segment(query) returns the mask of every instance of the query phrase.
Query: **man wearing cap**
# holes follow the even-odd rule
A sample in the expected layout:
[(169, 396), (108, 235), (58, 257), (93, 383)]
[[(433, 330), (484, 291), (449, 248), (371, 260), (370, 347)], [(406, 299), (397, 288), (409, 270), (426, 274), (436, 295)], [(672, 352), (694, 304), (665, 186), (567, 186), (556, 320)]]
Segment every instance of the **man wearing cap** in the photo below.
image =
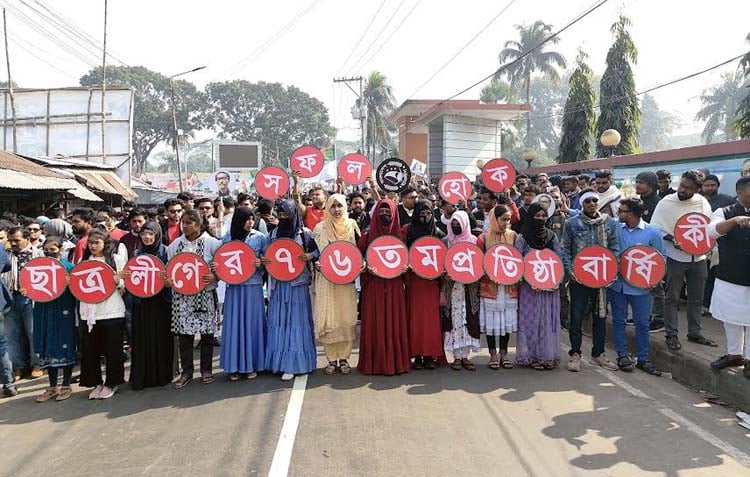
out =
[(589, 302), (593, 302), (593, 336), (592, 361), (603, 368), (614, 371), (619, 368), (605, 356), (604, 351), (606, 331), (607, 295), (607, 288), (591, 288), (580, 283), (573, 272), (572, 262), (575, 256), (585, 247), (595, 245), (606, 247), (618, 257), (620, 250), (616, 228), (618, 221), (598, 211), (600, 198), (598, 193), (590, 189), (583, 192), (581, 196), (582, 212), (566, 222), (563, 233), (561, 258), (563, 262), (566, 275), (570, 278), (570, 311), (569, 334), (571, 347), (569, 354), (568, 371), (579, 372), (581, 367), (582, 324)]

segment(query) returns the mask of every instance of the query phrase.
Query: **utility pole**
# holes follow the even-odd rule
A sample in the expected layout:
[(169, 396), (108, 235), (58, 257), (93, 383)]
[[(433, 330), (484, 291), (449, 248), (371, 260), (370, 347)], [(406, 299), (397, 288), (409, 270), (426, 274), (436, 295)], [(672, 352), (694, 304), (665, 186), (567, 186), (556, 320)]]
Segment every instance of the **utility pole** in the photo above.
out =
[(102, 62), (102, 79), (101, 102), (101, 112), (102, 116), (101, 121), (101, 141), (102, 163), (106, 165), (105, 134), (106, 123), (105, 104), (106, 82), (106, 59), (107, 37), (107, 20), (108, 0), (104, 0), (104, 26), (103, 39)]
[[(170, 92), (174, 138), (174, 142), (179, 186), (179, 191), (183, 193), (183, 185), (181, 168), (180, 164), (179, 143), (179, 133), (177, 128), (176, 107), (173, 79), (177, 77), (201, 70), (206, 68), (206, 66), (200, 66), (184, 72), (173, 75), (168, 77)], [(186, 176), (187, 174), (187, 163), (186, 165)]]
[[(338, 78), (334, 78), (333, 83), (344, 83), (357, 97), (359, 106), (356, 118), (354, 114), (354, 107), (352, 110), (352, 115), (354, 119), (359, 119), (360, 123), (361, 137), (361, 152), (363, 155), (367, 155), (367, 151), (365, 151), (365, 140), (366, 132), (365, 128), (366, 110), (365, 106), (363, 103), (363, 84), (364, 78), (361, 76), (346, 78), (347, 77)], [(359, 93), (350, 86), (350, 82), (359, 82)]]
[(6, 11), (3, 7), (3, 20), (4, 38), (6, 57), (6, 61), (8, 76), (8, 85), (11, 108), (12, 116), (12, 130), (13, 152), (16, 153), (17, 151), (16, 112), (15, 108), (13, 84), (12, 80), (9, 56)]

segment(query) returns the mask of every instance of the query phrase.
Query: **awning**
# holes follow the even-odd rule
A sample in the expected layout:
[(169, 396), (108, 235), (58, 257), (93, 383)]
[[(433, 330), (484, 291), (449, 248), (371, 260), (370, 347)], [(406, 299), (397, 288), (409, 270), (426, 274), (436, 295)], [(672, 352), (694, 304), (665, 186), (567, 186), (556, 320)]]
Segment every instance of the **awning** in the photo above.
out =
[(74, 180), (69, 180), (77, 185), (76, 187), (68, 189), (67, 192), (76, 197), (83, 200), (93, 202), (103, 202), (103, 199), (98, 196), (76, 181)]
[(122, 196), (125, 200), (133, 200), (139, 196), (119, 178), (113, 171), (107, 170), (78, 169), (72, 168), (64, 168), (65, 171), (73, 174), (84, 181), (87, 187), (104, 193)]
[(45, 177), (32, 174), (4, 169), (0, 169), (0, 188), (15, 190), (38, 190), (65, 191), (83, 200), (95, 202), (102, 202), (102, 199), (91, 192), (75, 180), (63, 177)]

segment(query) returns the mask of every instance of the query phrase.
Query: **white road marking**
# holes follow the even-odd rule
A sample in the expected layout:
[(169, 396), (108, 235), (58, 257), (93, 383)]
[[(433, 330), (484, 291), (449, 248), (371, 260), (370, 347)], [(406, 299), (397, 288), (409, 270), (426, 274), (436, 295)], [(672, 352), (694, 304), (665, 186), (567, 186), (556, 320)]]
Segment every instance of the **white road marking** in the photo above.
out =
[(295, 378), (284, 421), (269, 473), (269, 477), (286, 477), (288, 473), (290, 462), (300, 418), (308, 376), (302, 375)]
[(695, 423), (681, 415), (673, 410), (666, 407), (659, 401), (655, 399), (618, 377), (612, 372), (600, 369), (596, 364), (591, 363), (591, 368), (603, 376), (635, 397), (646, 399), (652, 401), (660, 413), (691, 431), (703, 440), (720, 449), (744, 466), (750, 467), (750, 455), (746, 454), (730, 444), (720, 439), (713, 434), (705, 430)]

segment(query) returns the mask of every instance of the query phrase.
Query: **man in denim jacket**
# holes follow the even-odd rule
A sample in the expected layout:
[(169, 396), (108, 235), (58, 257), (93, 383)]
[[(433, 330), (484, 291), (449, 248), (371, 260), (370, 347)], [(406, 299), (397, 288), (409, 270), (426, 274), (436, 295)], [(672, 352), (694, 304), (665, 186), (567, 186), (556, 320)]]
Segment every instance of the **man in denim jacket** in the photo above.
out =
[(617, 370), (617, 366), (605, 357), (604, 350), (606, 328), (607, 292), (606, 288), (590, 288), (578, 282), (572, 268), (573, 258), (585, 247), (593, 245), (605, 246), (618, 257), (620, 251), (617, 232), (617, 221), (609, 216), (598, 211), (599, 194), (590, 189), (583, 192), (580, 197), (582, 213), (569, 219), (566, 223), (563, 231), (561, 256), (566, 273), (570, 278), (570, 296), (571, 308), (569, 330), (571, 347), (569, 354), (568, 370), (575, 372), (580, 371), (582, 335), (582, 323), (589, 301), (593, 302), (593, 343), (592, 354), (593, 362), (608, 370)]

